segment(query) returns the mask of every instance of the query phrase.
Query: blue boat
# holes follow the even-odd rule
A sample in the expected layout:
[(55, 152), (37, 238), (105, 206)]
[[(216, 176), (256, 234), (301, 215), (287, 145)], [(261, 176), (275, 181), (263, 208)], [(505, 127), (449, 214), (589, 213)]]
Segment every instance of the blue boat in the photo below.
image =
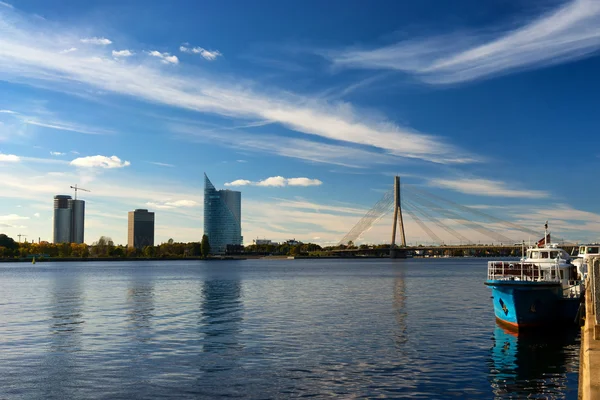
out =
[(583, 280), (576, 267), (571, 261), (570, 255), (562, 249), (549, 243), (549, 236), (546, 231), (544, 238), (538, 243), (538, 247), (530, 247), (520, 261), (488, 261), (488, 278), (484, 284), (491, 288), (495, 315), (499, 323), (512, 329), (533, 328), (559, 324), (569, 322), (574, 323), (579, 309), (583, 293)]

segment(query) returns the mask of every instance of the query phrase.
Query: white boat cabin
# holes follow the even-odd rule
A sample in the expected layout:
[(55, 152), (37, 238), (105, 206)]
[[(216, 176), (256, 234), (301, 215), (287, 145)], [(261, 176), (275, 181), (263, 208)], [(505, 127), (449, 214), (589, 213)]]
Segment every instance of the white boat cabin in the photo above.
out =
[(527, 250), (526, 256), (522, 261), (526, 262), (538, 263), (546, 261), (554, 264), (556, 260), (568, 262), (571, 260), (571, 256), (564, 250), (559, 248), (553, 247), (546, 247), (544, 248), (531, 248)]

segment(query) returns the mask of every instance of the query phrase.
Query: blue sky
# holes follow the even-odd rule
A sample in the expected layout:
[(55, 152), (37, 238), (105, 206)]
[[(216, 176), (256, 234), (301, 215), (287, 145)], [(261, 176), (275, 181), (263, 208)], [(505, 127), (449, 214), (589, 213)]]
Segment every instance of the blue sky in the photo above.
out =
[[(461, 1), (378, 2), (376, 7), (364, 1), (295, 2), (183, 1), (172, 2), (120, 1), (14, 1), (0, 3), (0, 229), (10, 235), (25, 234), (30, 238), (52, 239), (52, 195), (70, 193), (69, 186), (77, 183), (92, 191), (81, 196), (87, 201), (86, 241), (90, 243), (105, 234), (122, 244), (126, 241), (126, 212), (135, 208), (149, 208), (157, 213), (157, 240), (195, 241), (202, 236), (202, 172), (206, 172), (216, 187), (242, 190), (243, 232), (246, 244), (258, 236), (278, 240), (293, 238), (325, 244), (337, 242), (391, 185), (393, 174), (401, 174), (404, 183), (537, 230), (547, 218), (558, 236), (574, 240), (598, 240), (600, 229), (599, 191), (593, 177), (599, 166), (600, 80), (600, 3), (592, 0), (531, 2)], [(389, 241), (389, 220), (383, 219), (360, 239), (369, 242)], [(410, 242), (432, 240), (407, 216), (407, 235)], [(471, 239), (489, 241), (476, 232), (456, 228)]]

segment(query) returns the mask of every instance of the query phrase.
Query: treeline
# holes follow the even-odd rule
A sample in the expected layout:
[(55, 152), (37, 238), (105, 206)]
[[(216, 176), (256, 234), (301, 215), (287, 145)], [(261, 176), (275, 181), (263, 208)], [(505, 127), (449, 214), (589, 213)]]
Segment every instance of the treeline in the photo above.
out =
[[(211, 252), (209, 238), (204, 234), (201, 242), (191, 242), (187, 243), (177, 242), (171, 239), (164, 243), (154, 246), (146, 246), (141, 249), (130, 248), (122, 245), (116, 245), (110, 237), (103, 236), (90, 245), (85, 244), (65, 243), (56, 244), (43, 241), (39, 243), (24, 242), (19, 243), (4, 234), (0, 234), (0, 258), (54, 257), (69, 258), (107, 257), (126, 258), (174, 258), (197, 257), (208, 257)], [(293, 244), (283, 243), (279, 244), (252, 245), (236, 248), (230, 254), (241, 255), (271, 255), (304, 256), (312, 255), (323, 250), (322, 246), (312, 243), (303, 243)]]
[(310, 255), (313, 253), (323, 250), (322, 247), (317, 244), (311, 243), (304, 243), (294, 244), (282, 243), (280, 244), (265, 244), (255, 245), (257, 244), (249, 245), (244, 247), (244, 253), (248, 254), (265, 255), (284, 255), (293, 256)]
[(91, 245), (84, 244), (66, 243), (55, 244), (44, 241), (37, 243), (24, 242), (20, 244), (4, 234), (0, 234), (0, 258), (48, 257), (77, 258), (100, 257), (135, 258), (174, 258), (197, 257), (207, 257), (210, 253), (210, 245), (208, 239), (204, 234), (202, 242), (180, 243), (170, 239), (165, 243), (155, 246), (146, 246), (141, 249), (129, 248), (122, 245), (115, 245), (113, 240), (109, 237), (103, 236)]

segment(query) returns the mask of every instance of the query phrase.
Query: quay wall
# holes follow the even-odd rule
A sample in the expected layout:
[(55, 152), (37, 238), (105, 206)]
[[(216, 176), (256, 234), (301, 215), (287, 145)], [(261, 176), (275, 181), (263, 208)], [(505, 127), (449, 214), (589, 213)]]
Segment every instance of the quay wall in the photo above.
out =
[(595, 400), (600, 399), (600, 257), (597, 257), (588, 264), (588, 277), (586, 283), (585, 307), (586, 311), (585, 318), (585, 323), (582, 329), (581, 338), (581, 343), (579, 385), (579, 399), (586, 400)]

